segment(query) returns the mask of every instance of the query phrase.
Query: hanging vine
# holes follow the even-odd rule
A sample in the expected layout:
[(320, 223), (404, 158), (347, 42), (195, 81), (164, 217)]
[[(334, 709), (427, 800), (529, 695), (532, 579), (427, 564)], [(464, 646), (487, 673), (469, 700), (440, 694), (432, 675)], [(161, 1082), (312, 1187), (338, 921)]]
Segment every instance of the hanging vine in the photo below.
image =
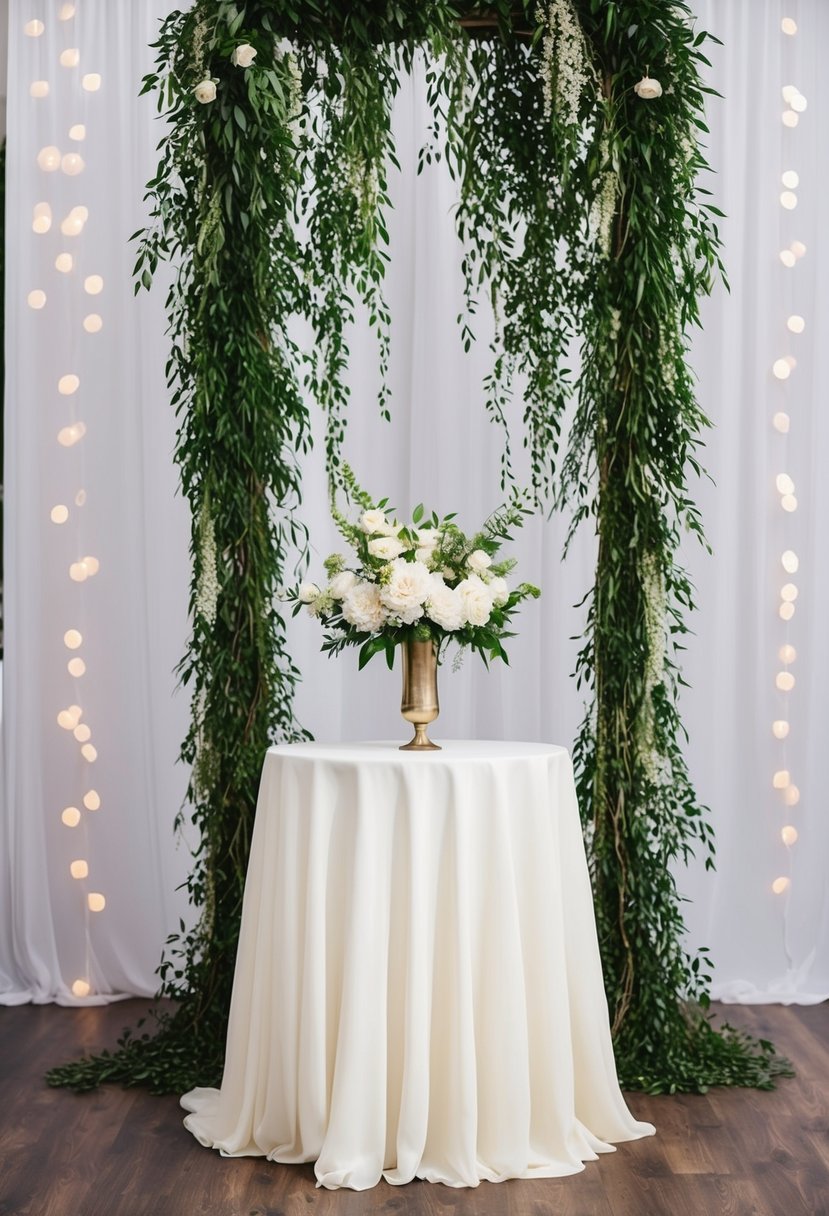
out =
[[(444, 156), (460, 187), (457, 221), (467, 291), (458, 339), (469, 348), (482, 299), (496, 311), (491, 371), (483, 387), (488, 411), (504, 428), (503, 481), (514, 477), (510, 437), (527, 446), (533, 495), (573, 507), (573, 528), (592, 518), (599, 535), (598, 567), (577, 677), (593, 699), (574, 752), (622, 1082), (656, 1091), (725, 1083), (766, 1085), (783, 1066), (769, 1046), (713, 1027), (707, 1016), (707, 964), (684, 953), (679, 897), (669, 868), (698, 846), (713, 854), (711, 828), (696, 800), (682, 756), (677, 657), (693, 595), (675, 557), (681, 528), (703, 534), (688, 486), (705, 420), (694, 399), (683, 337), (719, 265), (717, 229), (696, 178), (707, 167), (695, 138), (702, 125), (701, 43), (682, 0), (495, 0), (489, 5), (431, 0), (317, 4), (311, 0), (201, 0), (161, 24), (156, 69), (144, 82), (167, 120), (157, 174), (148, 187), (153, 222), (140, 238), (136, 286), (150, 287), (160, 259), (178, 268), (167, 302), (171, 351), (167, 377), (179, 424), (176, 458), (192, 518), (192, 633), (179, 675), (192, 694), (192, 726), (180, 754), (192, 771), (187, 804), (200, 839), (187, 889), (199, 923), (171, 938), (159, 969), (160, 996), (174, 998), (176, 1012), (156, 1014), (155, 1034), (126, 1032), (117, 1050), (52, 1070), (49, 1082), (86, 1089), (107, 1080), (176, 1092), (220, 1081), (243, 887), (262, 758), (270, 742), (305, 738), (291, 707), (299, 674), (291, 659), (275, 594), (305, 550), (299, 461), (310, 445), (309, 396), (327, 411), (326, 456), (332, 479), (343, 481), (339, 452), (348, 414), (348, 330), (361, 308), (377, 331), (381, 374), (379, 410), (388, 417), (389, 312), (382, 294), (388, 244), (389, 174), (397, 165), (390, 127), (394, 96), (418, 54), (425, 55), (432, 124), (418, 167)], [(578, 410), (561, 459), (563, 409), (575, 392)], [(296, 319), (310, 320), (315, 340), (306, 351), (293, 338)], [(574, 340), (582, 341), (581, 371), (567, 371)]]

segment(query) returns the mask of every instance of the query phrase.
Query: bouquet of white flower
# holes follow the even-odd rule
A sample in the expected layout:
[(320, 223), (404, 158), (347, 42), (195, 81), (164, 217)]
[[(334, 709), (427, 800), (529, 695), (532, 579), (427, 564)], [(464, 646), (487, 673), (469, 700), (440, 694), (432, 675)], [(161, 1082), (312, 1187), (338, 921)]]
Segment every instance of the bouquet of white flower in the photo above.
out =
[(411, 525), (398, 521), (386, 498), (376, 504), (357, 485), (349, 469), (345, 473), (351, 498), (362, 508), (357, 523), (351, 523), (333, 506), (336, 526), (353, 550), (353, 555), (333, 554), (323, 563), (329, 580), (325, 586), (304, 581), (290, 598), (296, 601), (294, 616), (303, 606), (327, 628), (323, 649), (333, 655), (349, 645), (360, 646), (359, 668), (382, 650), (391, 669), (397, 644), (408, 641), (433, 641), (438, 656), (447, 639), (477, 651), (483, 659), (500, 658), (508, 662), (502, 641), (514, 635), (506, 628), (522, 600), (540, 595), (539, 589), (525, 582), (511, 590), (506, 578), (515, 566), (514, 560), (496, 558), (502, 544), (532, 511), (524, 494), (516, 492), (510, 502), (494, 513), (474, 536), (468, 538), (454, 522), (455, 516), (427, 515), (422, 504), (413, 509)]

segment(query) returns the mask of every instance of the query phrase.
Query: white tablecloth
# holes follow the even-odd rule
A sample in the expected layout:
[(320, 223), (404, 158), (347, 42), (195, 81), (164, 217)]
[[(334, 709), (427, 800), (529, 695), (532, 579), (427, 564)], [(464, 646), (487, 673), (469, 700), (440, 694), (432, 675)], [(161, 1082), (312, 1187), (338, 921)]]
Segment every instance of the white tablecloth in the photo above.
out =
[(564, 748), (540, 744), (457, 742), (429, 755), (400, 752), (395, 744), (289, 745), (270, 748), (263, 771), (246, 887), (222, 1089), (195, 1089), (182, 1098), (186, 1126), (202, 1143), (229, 1155), (264, 1155), (277, 1162), (316, 1162), (316, 1179), (325, 1187), (369, 1188), (381, 1178), (400, 1185), (417, 1177), (454, 1186), (575, 1173), (614, 1143), (653, 1134), (653, 1126), (631, 1118), (616, 1078), (588, 878), (570, 761)]

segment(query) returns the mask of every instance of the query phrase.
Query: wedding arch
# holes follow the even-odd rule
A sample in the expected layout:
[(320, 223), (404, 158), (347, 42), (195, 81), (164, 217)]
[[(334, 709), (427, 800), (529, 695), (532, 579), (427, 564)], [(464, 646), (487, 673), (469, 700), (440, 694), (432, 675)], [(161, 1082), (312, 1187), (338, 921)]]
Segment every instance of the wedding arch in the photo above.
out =
[[(574, 752), (620, 1081), (651, 1092), (703, 1089), (712, 1084), (768, 1085), (786, 1065), (767, 1044), (709, 1020), (707, 959), (687, 955), (673, 866), (699, 847), (713, 866), (714, 840), (683, 761), (678, 662), (693, 590), (676, 557), (682, 530), (704, 535), (689, 487), (707, 421), (695, 399), (685, 336), (721, 267), (715, 208), (698, 180), (708, 167), (698, 140), (704, 124), (703, 45), (684, 0), (357, 0), (198, 0), (160, 26), (156, 72), (143, 81), (167, 119), (157, 174), (148, 185), (153, 221), (140, 238), (135, 288), (150, 287), (160, 259), (171, 259), (178, 269), (167, 299), (171, 351), (166, 373), (179, 423), (176, 458), (192, 515), (191, 638), (179, 672), (192, 697), (192, 723), (180, 756), (192, 769), (187, 805), (200, 838), (187, 888), (199, 922), (171, 939), (159, 968), (160, 995), (177, 1001), (174, 1013), (159, 1013), (153, 1034), (126, 1032), (117, 1050), (53, 1070), (49, 1081), (85, 1090), (107, 1080), (178, 1092), (220, 1080), (245, 873), (262, 758), (270, 741), (305, 738), (291, 707), (297, 678), (276, 596), (305, 548), (299, 458), (310, 444), (309, 399), (326, 410), (326, 458), (333, 483), (344, 483), (340, 447), (348, 417), (347, 334), (358, 307), (366, 309), (377, 338), (382, 373), (388, 368), (390, 315), (383, 295), (389, 174), (396, 165), (390, 110), (402, 77), (423, 55), (432, 119), (419, 167), (444, 157), (460, 189), (456, 218), (466, 286), (458, 339), (469, 349), (479, 305), (488, 300), (497, 318), (491, 369), (482, 389), (486, 410), (504, 429), (502, 480), (514, 479), (509, 437), (521, 432), (535, 501), (572, 510), (572, 531), (591, 520), (598, 534), (597, 568), (575, 677), (590, 699)], [(292, 337), (296, 318), (309, 320), (315, 338), (310, 354)], [(562, 415), (571, 398), (576, 412), (565, 435)], [(391, 410), (384, 374), (377, 408)], [(566, 369), (575, 342), (581, 350), (577, 372)]]

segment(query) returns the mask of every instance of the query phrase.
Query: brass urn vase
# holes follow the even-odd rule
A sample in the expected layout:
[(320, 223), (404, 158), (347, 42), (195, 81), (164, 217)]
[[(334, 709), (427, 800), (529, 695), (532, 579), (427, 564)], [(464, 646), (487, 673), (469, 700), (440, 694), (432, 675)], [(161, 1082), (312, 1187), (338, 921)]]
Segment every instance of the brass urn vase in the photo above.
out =
[(401, 706), (402, 716), (414, 726), (415, 734), (410, 742), (401, 746), (400, 750), (424, 751), (441, 750), (439, 746), (430, 741), (427, 734), (427, 726), (439, 716), (437, 677), (437, 654), (433, 641), (412, 641), (401, 643), (403, 667), (403, 680)]

